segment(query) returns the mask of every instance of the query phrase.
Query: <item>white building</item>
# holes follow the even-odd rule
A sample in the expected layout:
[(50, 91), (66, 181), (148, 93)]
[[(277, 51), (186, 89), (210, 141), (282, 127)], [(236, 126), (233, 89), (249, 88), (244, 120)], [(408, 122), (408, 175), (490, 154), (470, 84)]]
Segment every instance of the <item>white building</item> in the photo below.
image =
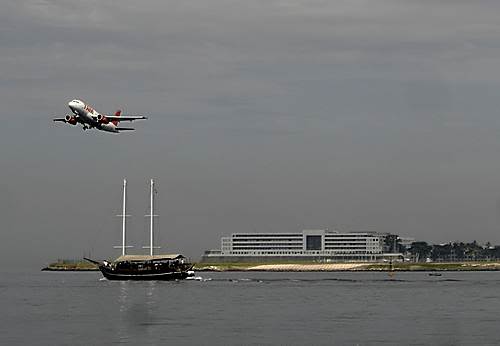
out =
[(205, 262), (260, 261), (277, 259), (284, 260), (350, 261), (354, 260), (367, 261), (375, 261), (381, 259), (383, 250), (382, 244), (383, 236), (373, 232), (341, 232), (325, 230), (305, 230), (300, 233), (233, 233), (230, 237), (221, 237), (221, 250), (207, 250), (201, 261)]

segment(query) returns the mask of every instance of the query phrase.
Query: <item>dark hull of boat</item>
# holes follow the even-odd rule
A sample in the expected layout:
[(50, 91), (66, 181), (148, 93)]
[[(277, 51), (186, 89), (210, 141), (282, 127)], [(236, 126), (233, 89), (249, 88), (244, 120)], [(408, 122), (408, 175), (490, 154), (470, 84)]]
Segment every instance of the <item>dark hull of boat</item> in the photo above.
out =
[(151, 281), (156, 280), (166, 281), (187, 279), (188, 275), (188, 271), (162, 272), (137, 272), (121, 273), (111, 269), (103, 266), (99, 266), (99, 268), (104, 277), (109, 280), (147, 280)]

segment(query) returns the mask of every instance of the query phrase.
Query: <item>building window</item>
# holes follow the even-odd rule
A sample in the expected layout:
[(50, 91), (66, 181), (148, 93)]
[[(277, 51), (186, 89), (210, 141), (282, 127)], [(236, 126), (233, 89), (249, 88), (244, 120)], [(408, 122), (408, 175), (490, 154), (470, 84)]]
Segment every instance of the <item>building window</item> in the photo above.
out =
[(306, 250), (321, 250), (322, 248), (322, 236), (320, 235), (307, 235), (306, 238)]

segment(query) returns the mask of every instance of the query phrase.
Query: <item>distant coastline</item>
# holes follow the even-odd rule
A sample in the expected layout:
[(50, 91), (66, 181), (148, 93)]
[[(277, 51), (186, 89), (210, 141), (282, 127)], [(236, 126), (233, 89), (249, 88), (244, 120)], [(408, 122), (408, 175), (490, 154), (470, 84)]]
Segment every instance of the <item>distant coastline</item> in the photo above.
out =
[[(364, 263), (360, 262), (338, 263), (318, 263), (312, 262), (290, 263), (203, 263), (195, 264), (194, 271), (211, 271), (215, 272), (238, 271), (303, 272), (330, 272), (347, 271), (351, 272), (384, 271), (411, 272), (422, 271), (437, 271), (441, 272), (446, 271), (500, 271), (500, 262), (485, 262), (440, 262), (432, 263), (398, 262), (393, 264), (391, 270), (391, 265), (387, 263)], [(58, 260), (43, 268), (42, 271), (98, 271), (98, 267), (91, 263), (81, 260)]]
[(40, 270), (45, 271), (99, 271), (98, 267), (94, 264), (83, 260), (64, 260), (60, 259), (55, 262), (53, 262)]

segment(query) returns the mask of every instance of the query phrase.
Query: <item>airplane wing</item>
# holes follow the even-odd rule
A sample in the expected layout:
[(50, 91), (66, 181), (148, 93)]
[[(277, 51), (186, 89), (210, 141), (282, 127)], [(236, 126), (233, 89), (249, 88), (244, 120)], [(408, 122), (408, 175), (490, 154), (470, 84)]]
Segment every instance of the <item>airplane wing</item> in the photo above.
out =
[(64, 118), (53, 118), (53, 121), (56, 122), (66, 122), (68, 121)]
[(116, 130), (121, 131), (135, 131), (135, 129), (133, 128), (120, 127), (116, 127)]
[(147, 119), (147, 117), (142, 115), (108, 115), (104, 116), (109, 120), (112, 121), (133, 121), (138, 120)]

